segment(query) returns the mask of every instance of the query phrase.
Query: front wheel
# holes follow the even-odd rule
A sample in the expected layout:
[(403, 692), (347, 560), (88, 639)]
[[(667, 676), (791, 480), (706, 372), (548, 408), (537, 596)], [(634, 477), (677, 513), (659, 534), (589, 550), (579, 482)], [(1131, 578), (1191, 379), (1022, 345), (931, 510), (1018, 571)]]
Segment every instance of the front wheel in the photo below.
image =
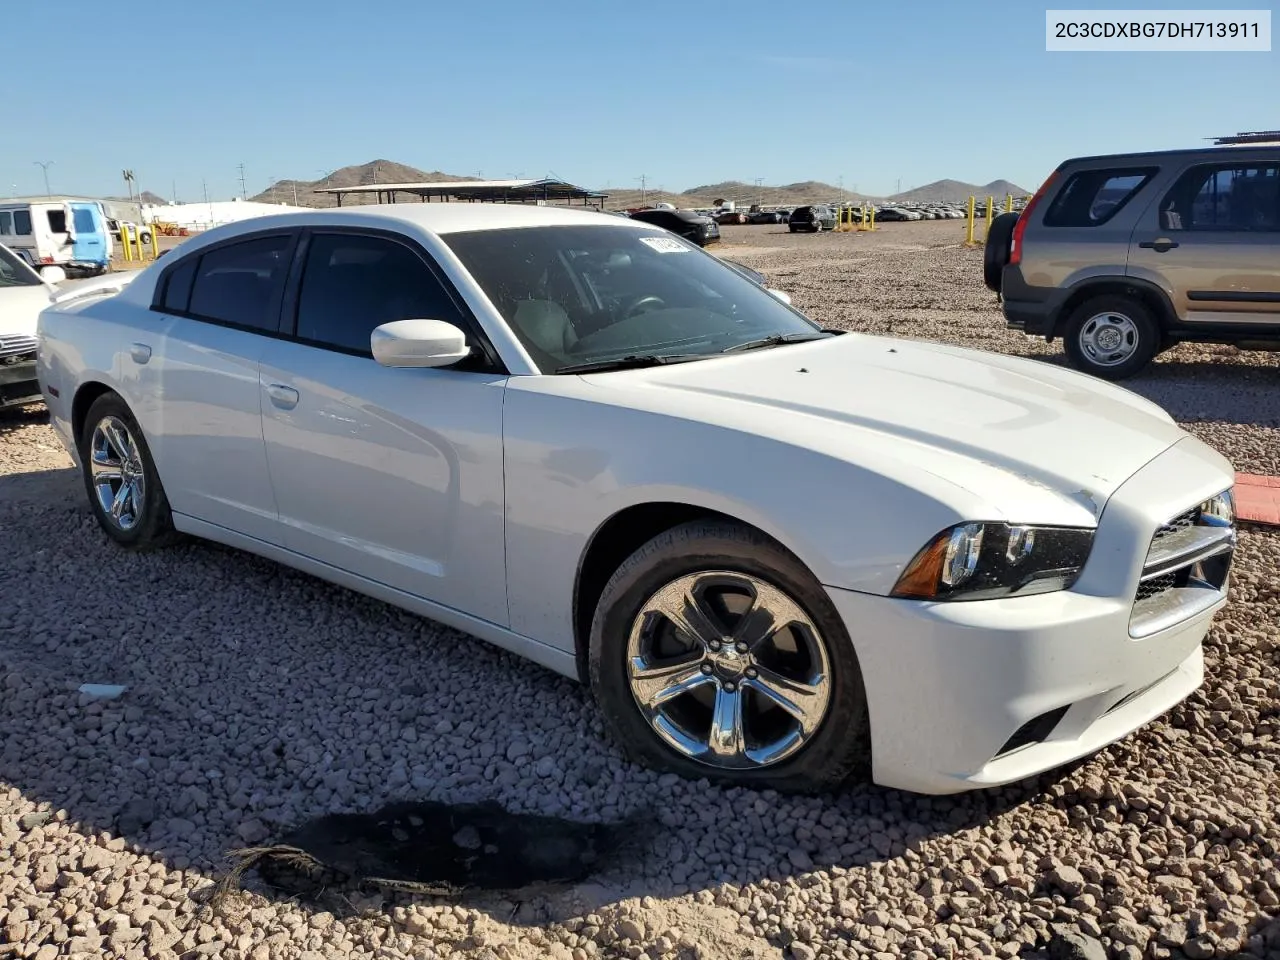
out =
[(115, 393), (107, 393), (96, 399), (89, 409), (78, 443), (84, 482), (92, 510), (105, 533), (119, 545), (129, 549), (143, 550), (167, 545), (177, 538), (168, 501), (141, 429), (124, 400)]
[(617, 742), (637, 762), (685, 776), (761, 788), (808, 792), (836, 787), (854, 773), (867, 774), (870, 737), (861, 671), (847, 630), (821, 586), (794, 556), (762, 534), (733, 524), (707, 521), (685, 524), (657, 536), (626, 560), (606, 585), (592, 623), (589, 655), (591, 686)]
[(1068, 318), (1064, 336), (1064, 344), (1070, 363), (1079, 370), (1107, 380), (1117, 381), (1132, 376), (1147, 366), (1157, 353), (1161, 342), (1161, 332), (1150, 312), (1141, 302), (1125, 296), (1108, 295), (1094, 298), (1080, 305)]

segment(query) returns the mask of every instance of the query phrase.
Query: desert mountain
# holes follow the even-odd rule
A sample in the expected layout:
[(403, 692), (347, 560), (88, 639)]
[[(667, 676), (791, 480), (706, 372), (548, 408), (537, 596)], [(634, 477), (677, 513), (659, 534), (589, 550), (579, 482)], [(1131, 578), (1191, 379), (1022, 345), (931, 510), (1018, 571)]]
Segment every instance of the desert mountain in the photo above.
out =
[(991, 197), (1002, 198), (1009, 194), (1018, 197), (1027, 195), (1028, 191), (1006, 180), (996, 180), (983, 186), (949, 179), (944, 179), (893, 195), (887, 199), (894, 201), (913, 202), (930, 201), (965, 202), (971, 195), (980, 198)]
[(282, 180), (250, 199), (258, 202), (295, 204), (295, 187), (297, 205), (313, 207), (329, 207), (337, 205), (332, 195), (314, 193), (316, 189), (370, 185), (380, 183), (432, 182), (466, 180), (475, 178), (449, 174), (438, 171), (426, 172), (414, 167), (383, 159), (378, 159), (363, 164), (344, 167), (317, 181)]

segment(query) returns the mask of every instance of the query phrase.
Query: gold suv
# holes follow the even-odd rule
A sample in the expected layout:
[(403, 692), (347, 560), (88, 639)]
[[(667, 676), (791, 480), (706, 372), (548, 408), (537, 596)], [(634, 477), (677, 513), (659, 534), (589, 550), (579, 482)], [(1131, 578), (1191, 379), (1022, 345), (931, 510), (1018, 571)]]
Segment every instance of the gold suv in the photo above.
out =
[(1280, 146), (1226, 147), (1081, 158), (1066, 161), (1053, 172), (1021, 213), (998, 216), (989, 230), (984, 259), (984, 282), (999, 294), (1008, 326), (1051, 341), (1060, 336), (1075, 368), (1113, 381), (1129, 377), (1144, 368), (1157, 354), (1184, 340), (1233, 344), (1245, 349), (1280, 350)]

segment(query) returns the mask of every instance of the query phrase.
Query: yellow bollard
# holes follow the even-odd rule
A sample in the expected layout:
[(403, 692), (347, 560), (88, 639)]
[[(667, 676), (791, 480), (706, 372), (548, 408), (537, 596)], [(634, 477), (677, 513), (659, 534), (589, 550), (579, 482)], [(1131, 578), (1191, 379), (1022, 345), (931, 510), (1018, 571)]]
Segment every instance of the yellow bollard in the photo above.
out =
[(870, 211), (870, 219), (868, 229), (873, 232), (876, 229), (875, 224), (875, 209), (873, 206)]
[(120, 224), (122, 246), (124, 251), (124, 259), (128, 262), (133, 261), (130, 233), (130, 228), (126, 225)]
[(135, 245), (136, 253), (135, 259), (140, 262), (143, 260), (140, 229), (135, 227), (131, 231), (132, 240)]
[(1005, 212), (1013, 212), (1013, 198), (1011, 194), (1007, 194), (1005, 208)]
[(989, 235), (991, 225), (994, 213), (994, 198), (989, 195), (986, 199), (986, 225), (987, 235)]
[(968, 199), (967, 206), (967, 218), (966, 245), (975, 245), (975, 197), (971, 195)]

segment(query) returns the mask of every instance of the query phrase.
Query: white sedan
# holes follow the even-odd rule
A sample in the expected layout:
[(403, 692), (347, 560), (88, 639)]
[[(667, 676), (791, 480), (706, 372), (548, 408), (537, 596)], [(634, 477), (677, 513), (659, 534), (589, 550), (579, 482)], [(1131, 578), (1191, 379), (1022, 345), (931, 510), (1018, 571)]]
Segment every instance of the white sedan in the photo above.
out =
[(45, 267), (43, 273), (38, 273), (8, 247), (0, 244), (0, 409), (40, 401), (41, 397), (36, 374), (36, 331), (38, 315), (57, 293), (55, 284), (66, 277), (60, 267)]
[(1167, 710), (1203, 682), (1202, 639), (1224, 598), (1235, 539), (1229, 463), (1130, 391), (1047, 364), (938, 345), (823, 330), (762, 286), (670, 233), (636, 221), (546, 206), (403, 204), (274, 216), (212, 229), (141, 272), (125, 291), (55, 304), (40, 315), (39, 377), (55, 426), (82, 469), (89, 500), (106, 535), (128, 549), (161, 546), (181, 532), (237, 546), (436, 619), (589, 683), (619, 742), (640, 762), (679, 773), (760, 787), (821, 790), (860, 776), (910, 791), (946, 793), (1015, 781), (1095, 751)]

